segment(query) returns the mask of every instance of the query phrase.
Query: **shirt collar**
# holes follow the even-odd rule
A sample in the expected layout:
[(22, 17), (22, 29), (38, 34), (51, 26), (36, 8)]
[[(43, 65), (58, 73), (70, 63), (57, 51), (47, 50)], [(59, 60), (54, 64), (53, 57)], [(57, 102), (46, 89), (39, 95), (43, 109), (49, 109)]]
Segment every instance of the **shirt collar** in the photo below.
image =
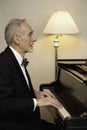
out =
[(20, 66), (23, 60), (22, 56), (16, 51), (13, 47), (9, 46), (16, 58)]

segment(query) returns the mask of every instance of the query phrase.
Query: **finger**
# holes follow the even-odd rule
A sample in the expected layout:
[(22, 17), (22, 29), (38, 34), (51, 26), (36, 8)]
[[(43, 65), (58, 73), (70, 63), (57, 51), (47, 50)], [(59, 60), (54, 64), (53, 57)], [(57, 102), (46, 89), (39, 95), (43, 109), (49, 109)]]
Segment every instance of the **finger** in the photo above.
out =
[(55, 96), (50, 92), (44, 92), (45, 96), (48, 96), (49, 98), (49, 96), (53, 98), (55, 98)]

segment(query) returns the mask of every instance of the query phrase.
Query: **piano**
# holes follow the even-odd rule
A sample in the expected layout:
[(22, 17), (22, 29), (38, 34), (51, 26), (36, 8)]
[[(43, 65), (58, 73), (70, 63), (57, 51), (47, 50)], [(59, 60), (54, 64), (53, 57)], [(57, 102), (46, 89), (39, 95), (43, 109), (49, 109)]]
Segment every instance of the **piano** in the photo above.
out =
[(52, 114), (56, 124), (57, 124), (58, 128), (58, 130), (87, 130), (87, 59), (61, 59), (57, 61), (58, 63), (57, 75), (57, 80), (56, 80), (53, 82), (46, 84), (41, 84), (40, 87), (40, 91), (51, 91), (56, 97), (62, 106), (62, 108), (58, 109), (52, 107), (48, 107), (49, 110)]

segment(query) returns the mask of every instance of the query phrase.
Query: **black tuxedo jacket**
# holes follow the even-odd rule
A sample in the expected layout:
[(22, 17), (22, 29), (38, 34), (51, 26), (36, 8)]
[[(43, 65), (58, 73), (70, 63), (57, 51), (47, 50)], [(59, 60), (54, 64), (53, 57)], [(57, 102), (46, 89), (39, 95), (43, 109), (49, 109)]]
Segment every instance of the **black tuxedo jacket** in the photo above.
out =
[(0, 55), (0, 120), (6, 120), (23, 121), (31, 121), (39, 119), (39, 112), (38, 112), (37, 108), (35, 112), (33, 110), (34, 108), (33, 99), (31, 99), (35, 97), (33, 89), (31, 82), (32, 81), (29, 81), (30, 87), (30, 91), (25, 80), (24, 76), (20, 67), (14, 55), (9, 47), (7, 47)]

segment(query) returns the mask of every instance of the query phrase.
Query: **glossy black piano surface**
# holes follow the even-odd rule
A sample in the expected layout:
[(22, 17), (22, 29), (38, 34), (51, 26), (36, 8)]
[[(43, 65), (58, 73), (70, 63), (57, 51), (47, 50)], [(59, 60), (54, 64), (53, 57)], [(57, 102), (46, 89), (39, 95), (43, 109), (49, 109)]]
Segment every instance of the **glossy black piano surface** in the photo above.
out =
[(57, 80), (53, 82), (48, 84), (44, 84), (40, 85), (40, 90), (48, 89), (53, 92), (56, 97), (60, 102), (63, 106), (68, 112), (70, 115), (70, 117), (65, 117), (67, 118), (62, 119), (60, 113), (54, 109), (55, 108), (50, 109), (52, 113), (57, 113), (52, 115), (54, 115), (54, 117), (55, 121), (58, 126), (59, 129), (60, 127), (60, 130), (87, 130), (87, 61), (84, 59), (79, 60), (73, 59), (67, 60), (68, 59), (64, 60), (58, 60), (58, 75)]

